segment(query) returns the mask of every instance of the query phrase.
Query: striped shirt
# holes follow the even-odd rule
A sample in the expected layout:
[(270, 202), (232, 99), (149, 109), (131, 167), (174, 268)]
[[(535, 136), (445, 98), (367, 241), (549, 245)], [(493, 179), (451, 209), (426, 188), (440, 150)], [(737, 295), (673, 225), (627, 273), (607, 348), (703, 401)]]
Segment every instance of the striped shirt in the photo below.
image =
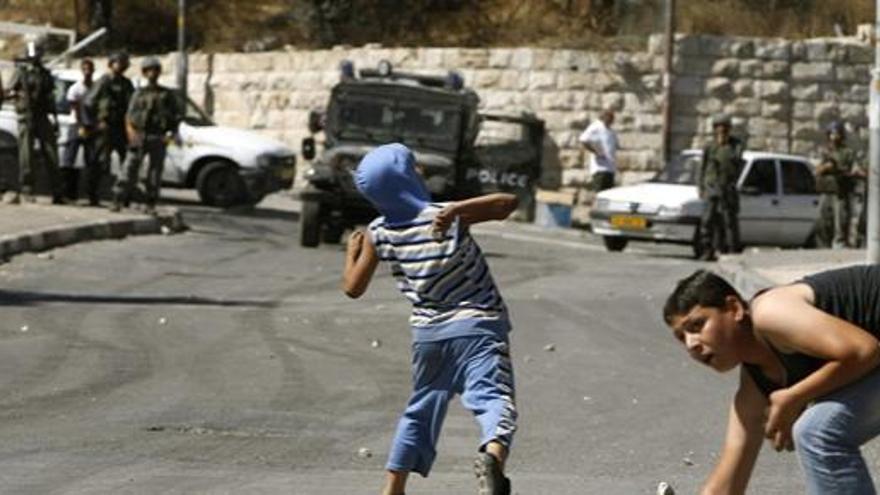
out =
[(435, 216), (445, 205), (432, 203), (411, 221), (391, 225), (386, 223), (384, 217), (379, 217), (369, 225), (370, 236), (379, 258), (389, 263), (398, 288), (414, 304), (410, 321), (416, 341), (435, 341), (464, 336), (505, 334), (510, 329), (506, 307), (492, 277), (482, 252), (466, 228), (461, 228), (457, 218), (444, 237), (436, 239), (432, 234), (431, 224)]

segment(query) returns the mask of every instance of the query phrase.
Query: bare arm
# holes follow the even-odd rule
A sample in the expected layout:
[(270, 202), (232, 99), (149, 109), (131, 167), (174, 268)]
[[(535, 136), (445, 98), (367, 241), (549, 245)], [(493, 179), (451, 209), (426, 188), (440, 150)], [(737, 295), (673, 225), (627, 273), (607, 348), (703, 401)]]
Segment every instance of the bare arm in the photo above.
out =
[(350, 298), (358, 298), (365, 293), (379, 261), (378, 255), (368, 237), (362, 230), (357, 230), (350, 236), (347, 247), (342, 287), (343, 292)]
[(520, 205), (515, 195), (507, 193), (494, 193), (469, 199), (463, 201), (451, 203), (437, 214), (433, 223), (432, 230), (436, 233), (445, 233), (457, 216), (461, 224), (465, 226), (487, 221), (506, 219)]
[(752, 309), (755, 330), (785, 352), (798, 352), (828, 361), (823, 366), (802, 380), (788, 388), (776, 391), (771, 396), (765, 436), (772, 441), (777, 450), (792, 445), (791, 427), (805, 406), (812, 401), (859, 379), (880, 364), (880, 350), (877, 339), (866, 331), (850, 323), (822, 311), (812, 305), (812, 291), (805, 283), (773, 289), (755, 300)]
[(719, 460), (701, 490), (701, 495), (725, 495), (744, 494), (752, 471), (759, 454), (763, 438), (763, 412), (767, 404), (767, 400), (743, 367), (740, 372), (740, 385), (730, 409), (726, 435)]

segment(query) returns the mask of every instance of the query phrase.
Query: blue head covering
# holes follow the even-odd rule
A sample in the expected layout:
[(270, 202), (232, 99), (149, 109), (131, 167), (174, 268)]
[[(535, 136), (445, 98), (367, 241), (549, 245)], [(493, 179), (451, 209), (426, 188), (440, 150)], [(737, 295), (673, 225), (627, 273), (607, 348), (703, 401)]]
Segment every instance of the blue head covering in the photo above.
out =
[(388, 221), (394, 223), (408, 221), (417, 216), (430, 203), (430, 195), (422, 179), (416, 170), (414, 155), (407, 147), (399, 143), (379, 146), (363, 157), (355, 173), (355, 182), (358, 189), (379, 211)]

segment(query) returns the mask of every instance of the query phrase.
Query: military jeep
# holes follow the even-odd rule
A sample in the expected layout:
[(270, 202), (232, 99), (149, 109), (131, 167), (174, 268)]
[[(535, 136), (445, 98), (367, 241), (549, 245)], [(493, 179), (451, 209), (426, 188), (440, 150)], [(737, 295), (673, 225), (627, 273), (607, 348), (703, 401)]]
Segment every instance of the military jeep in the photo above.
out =
[[(391, 142), (401, 142), (413, 150), (420, 171), (435, 201), (457, 200), (489, 192), (508, 191), (520, 196), (524, 216), (529, 216), (532, 209), (535, 182), (539, 178), (544, 131), (543, 121), (531, 115), (494, 115), (477, 113), (479, 98), (473, 90), (464, 86), (462, 77), (452, 71), (446, 77), (396, 72), (387, 61), (382, 61), (377, 69), (355, 70), (351, 63), (342, 63), (340, 81), (332, 90), (326, 109), (309, 113), (309, 129), (312, 135), (302, 141), (302, 157), (312, 162), (305, 174), (307, 184), (301, 193), (300, 244), (312, 248), (322, 243), (337, 243), (346, 229), (367, 223), (379, 214), (355, 188), (353, 173), (361, 158), (374, 147)], [(314, 134), (324, 133), (324, 149), (318, 155)]]

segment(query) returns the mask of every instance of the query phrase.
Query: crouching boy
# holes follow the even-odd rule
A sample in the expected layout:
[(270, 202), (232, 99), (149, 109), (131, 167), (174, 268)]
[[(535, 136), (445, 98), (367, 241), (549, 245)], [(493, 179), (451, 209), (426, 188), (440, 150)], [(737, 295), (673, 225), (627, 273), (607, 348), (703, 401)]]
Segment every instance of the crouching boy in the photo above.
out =
[(387, 262), (401, 292), (413, 305), (410, 321), (413, 338), (413, 390), (394, 437), (388, 461), (384, 495), (403, 495), (408, 474), (413, 470), (426, 478), (434, 461), (437, 443), (449, 400), (459, 394), (464, 407), (474, 414), (482, 432), (475, 466), (480, 495), (510, 494), (510, 482), (504, 475), (504, 466), (516, 426), (513, 371), (509, 353), (508, 334), (510, 327), (507, 310), (479, 247), (469, 233), (469, 224), (507, 218), (518, 206), (514, 195), (494, 194), (457, 202), (441, 204), (432, 203), (428, 192), (414, 165), (414, 155), (402, 144), (389, 144), (377, 148), (366, 155), (357, 168), (355, 180), (359, 190), (382, 214), (370, 224), (366, 233), (357, 230), (349, 239), (344, 270), (343, 290), (350, 297), (357, 298), (365, 292), (379, 260)]
[(692, 358), (717, 371), (726, 372), (739, 366), (739, 387), (732, 401), (724, 444), (718, 461), (703, 488), (702, 494), (744, 494), (764, 437), (777, 451), (796, 450), (805, 478), (808, 494), (819, 495), (876, 493), (860, 447), (880, 433), (880, 351), (877, 338), (880, 333), (880, 265), (865, 265), (817, 273), (792, 284), (763, 291), (748, 303), (724, 279), (703, 269), (680, 281), (664, 306), (664, 319)]

